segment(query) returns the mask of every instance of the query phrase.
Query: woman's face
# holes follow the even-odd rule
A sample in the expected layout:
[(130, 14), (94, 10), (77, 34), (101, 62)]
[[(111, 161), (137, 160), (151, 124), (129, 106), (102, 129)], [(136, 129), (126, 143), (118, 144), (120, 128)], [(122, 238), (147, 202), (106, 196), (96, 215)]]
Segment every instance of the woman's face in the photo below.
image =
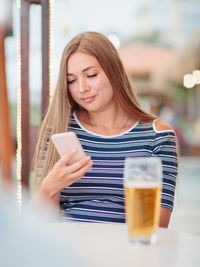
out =
[(113, 90), (109, 80), (96, 58), (90, 55), (80, 52), (76, 52), (70, 56), (68, 60), (67, 73), (68, 89), (73, 99), (77, 103), (82, 107), (90, 112), (94, 111), (95, 112), (104, 110), (114, 105), (114, 99)]

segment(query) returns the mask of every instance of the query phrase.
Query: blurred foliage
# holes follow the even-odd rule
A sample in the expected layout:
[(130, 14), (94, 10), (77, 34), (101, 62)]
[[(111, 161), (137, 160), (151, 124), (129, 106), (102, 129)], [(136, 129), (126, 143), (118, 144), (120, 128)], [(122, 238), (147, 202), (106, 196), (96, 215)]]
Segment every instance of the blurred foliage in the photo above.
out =
[(187, 88), (184, 87), (183, 84), (177, 83), (173, 83), (169, 91), (168, 92), (169, 97), (171, 97), (177, 104), (186, 105), (188, 94), (189, 93)]
[[(40, 124), (40, 106), (39, 104), (31, 104), (30, 113), (30, 125), (35, 126), (39, 126)], [(10, 104), (10, 115), (11, 121), (12, 135), (15, 139), (16, 133), (17, 115), (17, 106), (16, 104), (12, 104), (11, 106)]]
[(31, 105), (30, 118), (30, 125), (35, 126), (39, 126), (41, 123), (41, 109), (39, 104), (33, 104)]

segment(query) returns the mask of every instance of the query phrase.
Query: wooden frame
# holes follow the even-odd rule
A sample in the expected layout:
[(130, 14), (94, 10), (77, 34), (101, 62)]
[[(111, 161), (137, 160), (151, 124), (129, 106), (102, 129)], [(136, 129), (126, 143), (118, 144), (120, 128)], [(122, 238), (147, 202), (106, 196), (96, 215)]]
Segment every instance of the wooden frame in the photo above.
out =
[(32, 4), (37, 4), (42, 6), (42, 112), (41, 117), (42, 117), (48, 105), (49, 93), (49, 0), (22, 0), (21, 5), (21, 83), (22, 97), (21, 96), (22, 113), (22, 170), (21, 168), (22, 185), (28, 187), (29, 183), (30, 163), (32, 159), (31, 156), (31, 144), (34, 140), (32, 138), (32, 129), (30, 126), (30, 113), (29, 74), (29, 28), (30, 6)]
[(6, 39), (8, 33), (7, 30), (7, 25), (5, 25), (1, 24), (0, 27), (0, 82), (0, 166), (1, 168), (0, 173), (1, 171), (0, 176), (2, 176), (2, 185), (8, 187), (12, 186), (13, 184), (12, 169), (12, 162), (14, 154), (14, 144), (12, 138), (11, 128), (10, 121), (10, 114), (8, 97), (7, 93), (6, 74), (6, 68), (5, 45), (5, 37)]

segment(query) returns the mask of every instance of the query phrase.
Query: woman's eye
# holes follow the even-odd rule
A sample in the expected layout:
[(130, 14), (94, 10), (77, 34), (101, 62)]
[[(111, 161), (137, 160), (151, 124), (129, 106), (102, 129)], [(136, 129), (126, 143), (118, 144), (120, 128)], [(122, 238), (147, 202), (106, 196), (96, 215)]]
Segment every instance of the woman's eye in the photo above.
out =
[(94, 74), (90, 75), (87, 75), (88, 78), (96, 77), (97, 75), (98, 74)]
[(71, 80), (66, 83), (70, 84), (73, 83), (75, 80)]

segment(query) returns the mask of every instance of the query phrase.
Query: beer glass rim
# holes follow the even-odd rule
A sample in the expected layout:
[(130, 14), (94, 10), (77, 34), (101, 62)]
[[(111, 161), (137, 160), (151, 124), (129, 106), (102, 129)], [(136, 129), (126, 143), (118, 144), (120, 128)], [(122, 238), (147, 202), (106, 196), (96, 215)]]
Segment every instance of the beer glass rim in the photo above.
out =
[(139, 187), (143, 187), (146, 183), (146, 185), (151, 183), (153, 187), (153, 184), (158, 186), (161, 185), (162, 181), (162, 168), (161, 159), (157, 157), (138, 157), (134, 156), (136, 157), (128, 157), (125, 159), (124, 170), (124, 184), (127, 185), (136, 185)]

